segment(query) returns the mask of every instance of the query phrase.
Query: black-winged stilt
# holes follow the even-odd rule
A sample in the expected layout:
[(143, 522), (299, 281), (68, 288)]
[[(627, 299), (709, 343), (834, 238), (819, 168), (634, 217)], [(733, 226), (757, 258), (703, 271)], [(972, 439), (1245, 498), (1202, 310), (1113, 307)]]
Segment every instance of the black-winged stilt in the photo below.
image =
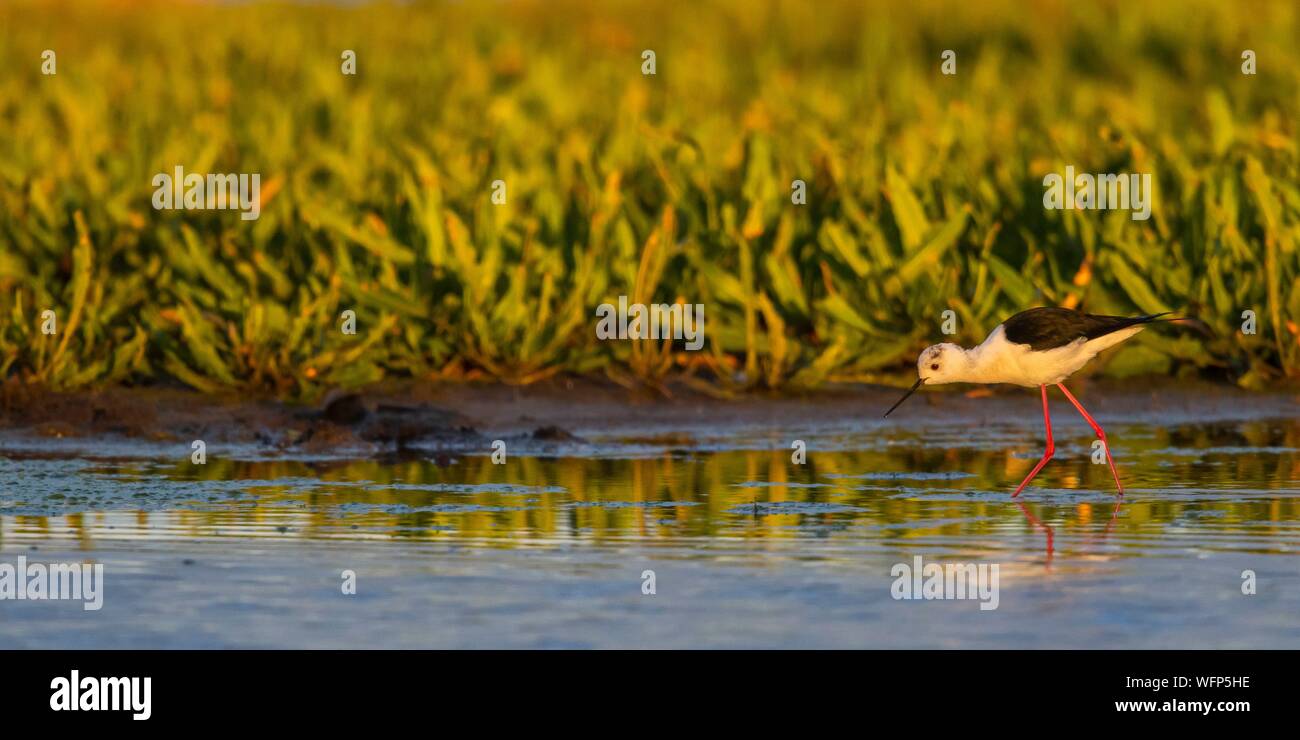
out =
[(1091, 315), (1065, 308), (1041, 307), (1020, 312), (997, 326), (979, 346), (969, 349), (950, 343), (937, 344), (924, 349), (917, 360), (919, 379), (885, 414), (886, 418), (922, 385), (960, 382), (987, 384), (1005, 383), (1040, 388), (1046, 433), (1046, 449), (1044, 455), (1012, 494), (1016, 497), (1054, 455), (1054, 447), (1047, 398), (1047, 385), (1056, 385), (1081, 414), (1101, 441), (1120, 495), (1123, 490), (1104, 431), (1063, 384), (1064, 380), (1077, 371), (1100, 352), (1131, 337), (1143, 329), (1145, 324), (1160, 320), (1165, 313), (1133, 317)]

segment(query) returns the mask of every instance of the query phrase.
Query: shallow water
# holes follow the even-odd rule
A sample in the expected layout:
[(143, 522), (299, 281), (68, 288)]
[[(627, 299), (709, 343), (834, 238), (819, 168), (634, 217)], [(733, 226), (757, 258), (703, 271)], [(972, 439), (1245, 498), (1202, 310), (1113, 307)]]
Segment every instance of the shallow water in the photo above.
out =
[[(1107, 425), (1127, 494), (1116, 500), (1108, 467), (1093, 463), (1087, 427), (1056, 422), (1057, 456), (1018, 500), (1008, 494), (1041, 455), (1041, 431), (1029, 425), (837, 426), (772, 430), (754, 426), (672, 432), (642, 438), (584, 435), (587, 441), (525, 448), (497, 466), (486, 456), (411, 455), (376, 459), (282, 459), (254, 449), (210, 450), (207, 465), (190, 464), (188, 447), (126, 457), (111, 445), (41, 453), (39, 443), (0, 448), (0, 560), (97, 562), (105, 565), (104, 608), (90, 613), (74, 602), (0, 600), (1, 647), (1300, 647), (1300, 425), (1294, 419), (1163, 426)], [(997, 609), (981, 610), (977, 599), (901, 600), (892, 596), (893, 568), (920, 555), (926, 563), (998, 565)], [(790, 442), (807, 442), (807, 463), (792, 464)], [(344, 570), (356, 573), (356, 595), (341, 593)], [(1242, 594), (1243, 571), (1255, 572), (1256, 594)], [(654, 594), (642, 593), (647, 571), (654, 571)]]

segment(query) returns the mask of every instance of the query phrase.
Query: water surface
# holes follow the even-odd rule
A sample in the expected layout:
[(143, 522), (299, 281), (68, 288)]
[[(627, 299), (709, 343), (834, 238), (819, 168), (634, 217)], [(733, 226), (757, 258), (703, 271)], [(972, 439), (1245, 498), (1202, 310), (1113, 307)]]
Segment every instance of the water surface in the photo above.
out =
[[(1041, 432), (1028, 424), (815, 427), (775, 430), (749, 426), (628, 437), (587, 433), (582, 441), (530, 448), (497, 466), (484, 454), (413, 454), (372, 459), (286, 458), (255, 449), (210, 449), (207, 465), (192, 465), (188, 447), (122, 455), (112, 447), (47, 453), (36, 443), (0, 449), (0, 559), (104, 563), (104, 609), (90, 613), (69, 602), (0, 601), (2, 647), (1300, 647), (1300, 424), (1287, 419), (1174, 425), (1118, 424), (1108, 429), (1127, 494), (1117, 500), (1107, 466), (1093, 463), (1087, 427), (1056, 421), (1057, 456), (1018, 500), (1008, 494), (1041, 454)], [(890, 569), (919, 555), (927, 562), (998, 564), (999, 608), (984, 611), (972, 600), (896, 600)], [(807, 464), (791, 463), (792, 439), (807, 443)], [(356, 573), (357, 594), (342, 594), (343, 571)], [(1243, 572), (1254, 571), (1256, 594), (1242, 594)], [(655, 594), (642, 593), (647, 571), (654, 573)]]

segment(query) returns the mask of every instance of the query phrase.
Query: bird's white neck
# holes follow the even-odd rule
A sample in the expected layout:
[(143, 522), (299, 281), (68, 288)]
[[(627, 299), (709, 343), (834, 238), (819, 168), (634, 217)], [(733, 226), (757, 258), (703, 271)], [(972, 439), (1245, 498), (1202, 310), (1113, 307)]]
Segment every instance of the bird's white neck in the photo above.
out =
[(957, 365), (948, 373), (950, 377), (954, 378), (954, 382), (973, 383), (980, 383), (997, 382), (991, 379), (994, 375), (990, 366), (990, 360), (995, 359), (982, 352), (983, 345), (968, 349), (962, 347), (957, 360)]

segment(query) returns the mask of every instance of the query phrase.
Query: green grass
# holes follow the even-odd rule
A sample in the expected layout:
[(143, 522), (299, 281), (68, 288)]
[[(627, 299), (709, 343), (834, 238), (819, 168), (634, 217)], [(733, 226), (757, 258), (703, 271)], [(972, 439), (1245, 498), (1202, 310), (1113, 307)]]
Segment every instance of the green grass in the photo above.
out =
[[(343, 8), (288, 5), (179, 6), (15, 2), (0, 7), (0, 376), (61, 389), (176, 379), (203, 391), (235, 390), (300, 397), (391, 377), (533, 381), (563, 372), (653, 384), (678, 376), (719, 389), (808, 387), (835, 380), (871, 380), (906, 370), (920, 347), (943, 339), (974, 343), (1005, 316), (1030, 305), (1067, 305), (1105, 313), (1173, 311), (1201, 317), (1213, 334), (1148, 330), (1111, 358), (1104, 373), (1201, 373), (1257, 388), (1300, 373), (1300, 208), (1295, 124), (1300, 104), (1300, 11), (1294, 3), (712, 2), (554, 2), (550, 1)], [(706, 305), (706, 349), (692, 354), (654, 342), (597, 341), (595, 306), (618, 298)], [(1127, 212), (1045, 211), (1041, 178), (1068, 165), (1082, 172), (1152, 172), (1157, 187), (1151, 220), (1133, 222)], [(253, 223), (229, 211), (154, 211), (151, 178), (178, 165), (190, 172), (260, 172), (264, 207)], [(958, 75), (938, 74), (942, 49), (958, 52)], [(339, 74), (342, 49), (357, 51), (358, 76)], [(1242, 48), (1257, 51), (1259, 75), (1240, 74)], [(40, 75), (41, 51), (57, 51), (58, 75)], [(807, 181), (808, 205), (791, 205), (790, 182)], [(640, 74), (642, 49), (657, 52), (657, 76)], [(43, 309), (57, 311), (58, 335), (40, 333)], [(340, 312), (357, 311), (357, 335), (340, 333)], [(957, 313), (958, 336), (940, 334), (941, 313)], [(489, 202), (494, 179), (507, 181), (507, 205)], [(1257, 312), (1258, 334), (1241, 333), (1242, 311)]]

